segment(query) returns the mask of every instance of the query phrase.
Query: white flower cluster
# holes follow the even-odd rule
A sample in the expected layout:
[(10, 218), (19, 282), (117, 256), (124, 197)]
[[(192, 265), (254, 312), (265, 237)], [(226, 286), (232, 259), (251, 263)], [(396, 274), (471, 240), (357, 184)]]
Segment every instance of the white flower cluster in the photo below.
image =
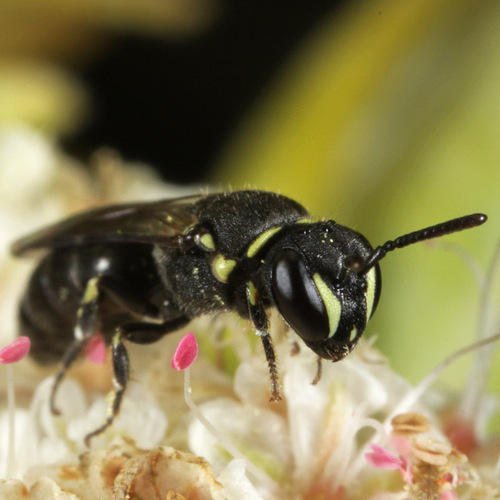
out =
[[(22, 407), (16, 410), (16, 445), (13, 457), (7, 455), (6, 447), (0, 444), (0, 471), (4, 471), (8, 462), (14, 461), (13, 475), (0, 483), (0, 497), (14, 500), (23, 498), (66, 499), (124, 498), (277, 499), (287, 498), (373, 499), (434, 498), (442, 500), (457, 498), (499, 498), (498, 450), (492, 443), (473, 441), (474, 453), (483, 452), (481, 466), (474, 467), (443, 433), (444, 418), (421, 398), (408, 383), (392, 371), (384, 359), (364, 341), (350, 357), (338, 363), (323, 363), (322, 377), (315, 386), (316, 356), (303, 346), (295, 354), (279, 320), (273, 320), (273, 335), (280, 362), (279, 367), (284, 398), (280, 403), (269, 403), (269, 381), (265, 358), (252, 333), (233, 317), (197, 320), (189, 326), (200, 342), (200, 355), (191, 368), (192, 399), (199, 413), (193, 413), (185, 401), (183, 373), (174, 372), (169, 363), (179, 335), (171, 335), (154, 345), (131, 347), (132, 377), (118, 418), (110, 429), (92, 440), (91, 450), (86, 450), (82, 437), (103, 423), (111, 375), (108, 364), (98, 370), (86, 360), (77, 374), (80, 382), (67, 378), (61, 386), (56, 399), (62, 415), (56, 418), (48, 409), (52, 376), (39, 382), (44, 373), (26, 360), (16, 366), (16, 384)], [(0, 205), (0, 217), (10, 222), (3, 226), (5, 243), (21, 230), (40, 224), (42, 219), (83, 205), (83, 198), (96, 203), (92, 182), (39, 137), (25, 130), (13, 142), (0, 139), (0, 161), (14, 146), (22, 157), (24, 148), (39, 156), (18, 165), (40, 166), (25, 186), (13, 170), (5, 174), (13, 191), (18, 190), (18, 197), (10, 193), (15, 205)], [(130, 178), (130, 197), (151, 190), (157, 196), (179, 195), (150, 175), (113, 163), (113, 183), (123, 186), (120, 179)], [(14, 315), (14, 305), (7, 297), (11, 286), (18, 290), (28, 270), (19, 268), (3, 254), (0, 267), (3, 277), (1, 315)], [(8, 419), (3, 407), (0, 414), (0, 441), (7, 440)], [(39, 208), (40, 219), (22, 210), (22, 199)], [(69, 179), (65, 165), (70, 165), (72, 189), (61, 189), (60, 176)], [(217, 435), (229, 441), (239, 452), (235, 458)], [(103, 383), (98, 392), (90, 382), (93, 376)], [(200, 414), (216, 428), (216, 434), (199, 418)], [(13, 319), (4, 321), (13, 337)], [(393, 420), (394, 412), (406, 414)], [(117, 191), (105, 195), (108, 202)]]

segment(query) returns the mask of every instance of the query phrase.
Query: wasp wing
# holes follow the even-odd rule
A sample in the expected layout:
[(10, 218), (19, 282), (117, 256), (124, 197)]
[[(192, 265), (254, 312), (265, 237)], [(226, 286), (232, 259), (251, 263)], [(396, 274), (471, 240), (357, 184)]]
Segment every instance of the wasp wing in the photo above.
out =
[(114, 243), (119, 242), (157, 244), (163, 246), (177, 246), (179, 242), (179, 236), (191, 225), (198, 221), (194, 208), (194, 204), (201, 199), (202, 195), (150, 202), (111, 205), (94, 209), (73, 216), (35, 232), (14, 242), (10, 251), (17, 256), (25, 255), (34, 250), (83, 245), (94, 243)]

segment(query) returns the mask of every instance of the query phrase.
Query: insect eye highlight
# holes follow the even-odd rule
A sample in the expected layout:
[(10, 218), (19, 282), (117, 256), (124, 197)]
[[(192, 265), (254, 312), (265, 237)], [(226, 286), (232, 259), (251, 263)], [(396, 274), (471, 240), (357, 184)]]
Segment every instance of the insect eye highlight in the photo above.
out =
[(306, 341), (315, 342), (328, 338), (329, 333), (329, 322), (327, 312), (321, 296), (313, 279), (310, 275), (303, 260), (297, 252), (291, 249), (284, 249), (277, 253), (274, 259), (272, 272), (271, 287), (274, 300), (280, 313), (296, 333)]

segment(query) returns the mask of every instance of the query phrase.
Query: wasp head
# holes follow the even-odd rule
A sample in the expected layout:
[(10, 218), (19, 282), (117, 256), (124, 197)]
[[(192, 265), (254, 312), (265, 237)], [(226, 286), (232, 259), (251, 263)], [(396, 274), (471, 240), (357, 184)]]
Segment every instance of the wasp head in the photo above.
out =
[(296, 226), (273, 256), (271, 283), (271, 292), (277, 308), (285, 320), (313, 351), (323, 358), (337, 361), (349, 354), (358, 341), (377, 305), (381, 287), (380, 273), (378, 264), (365, 273), (365, 262), (372, 255), (373, 249), (362, 235), (331, 220), (318, 223)]

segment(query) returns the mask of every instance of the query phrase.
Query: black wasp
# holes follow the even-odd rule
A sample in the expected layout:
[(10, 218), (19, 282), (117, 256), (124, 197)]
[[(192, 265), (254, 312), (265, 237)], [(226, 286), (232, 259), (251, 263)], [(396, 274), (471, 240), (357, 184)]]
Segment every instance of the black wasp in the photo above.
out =
[(274, 305), (288, 324), (320, 358), (337, 361), (348, 355), (358, 341), (377, 306), (381, 288), (379, 262), (389, 251), (424, 240), (480, 225), (488, 218), (482, 214), (472, 214), (407, 234), (374, 249), (362, 235), (331, 220), (315, 221), (299, 203), (275, 193), (249, 190), (143, 203), (108, 206), (83, 213), (41, 230), (14, 243), (11, 251), (16, 255), (24, 255), (37, 248), (49, 250), (33, 273), (20, 306), (20, 333), (32, 339), (32, 355), (41, 363), (62, 362), (51, 393), (51, 409), (56, 414), (55, 399), (56, 391), (67, 370), (92, 336), (99, 330), (111, 345), (115, 384), (108, 417), (103, 425), (87, 436), (86, 441), (105, 430), (117, 415), (129, 376), (129, 360), (123, 340), (146, 345), (180, 328), (197, 316), (232, 310), (251, 321), (262, 341), (271, 379), (271, 400), (280, 400), (276, 358), (270, 334), (266, 308)]

